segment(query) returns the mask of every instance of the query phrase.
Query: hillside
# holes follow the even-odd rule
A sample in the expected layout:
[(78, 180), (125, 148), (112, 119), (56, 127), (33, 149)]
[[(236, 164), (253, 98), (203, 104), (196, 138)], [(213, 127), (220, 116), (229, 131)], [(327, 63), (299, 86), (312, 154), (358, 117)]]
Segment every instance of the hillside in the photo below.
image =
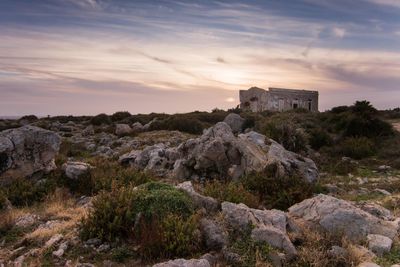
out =
[(6, 119), (0, 121), (0, 266), (252, 266), (393, 266), (400, 263), (400, 245), (398, 237), (400, 217), (400, 110), (378, 111), (366, 101), (359, 101), (351, 106), (341, 106), (325, 112), (311, 113), (301, 109), (280, 113), (247, 113), (239, 109), (179, 114), (144, 114), (132, 115), (127, 112), (78, 117), (62, 116), (39, 119), (31, 115), (16, 120)]

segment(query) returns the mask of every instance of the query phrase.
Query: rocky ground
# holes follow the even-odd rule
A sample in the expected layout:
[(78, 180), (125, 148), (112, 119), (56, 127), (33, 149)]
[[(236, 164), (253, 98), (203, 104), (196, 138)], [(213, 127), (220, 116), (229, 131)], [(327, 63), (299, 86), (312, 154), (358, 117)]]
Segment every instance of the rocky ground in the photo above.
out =
[[(94, 126), (89, 123), (65, 122), (53, 122), (43, 130), (39, 122), (27, 122), (25, 126), (0, 132), (0, 171), (2, 187), (7, 188), (0, 215), (0, 266), (202, 266), (399, 266), (400, 262), (400, 244), (398, 238), (400, 224), (400, 171), (388, 165), (377, 165), (343, 156), (340, 163), (357, 170), (342, 174), (321, 171), (315, 162), (316, 152), (298, 154), (287, 150), (282, 145), (251, 129), (242, 131), (243, 119), (234, 113), (221, 122), (217, 123), (198, 136), (177, 131), (148, 131), (150, 125), (118, 123), (111, 131), (107, 126)], [(81, 234), (85, 220), (97, 207), (96, 197), (105, 191), (104, 196), (113, 193), (118, 183), (123, 184), (115, 196), (122, 194), (131, 185), (118, 180), (128, 171), (152, 174), (150, 179), (173, 186), (167, 189), (185, 194), (193, 205), (194, 230), (189, 235), (200, 240), (195, 249), (181, 257), (170, 254), (154, 257), (143, 257), (142, 250), (143, 244), (123, 237), (115, 239), (89, 233), (85, 239)], [(289, 187), (300, 182), (306, 192), (282, 191), (273, 204), (264, 200), (274, 195), (267, 187), (290, 176)], [(34, 192), (43, 195), (38, 201), (34, 196), (26, 196), (28, 189), (23, 183), (13, 187), (16, 177), (28, 177), (34, 187), (49, 186), (52, 190)], [(257, 187), (266, 186), (265, 196), (242, 185), (242, 177), (254, 177)], [(135, 180), (132, 191), (141, 191), (146, 183)], [(91, 191), (86, 191), (88, 177), (95, 181)], [(264, 184), (256, 173), (272, 176)], [(130, 227), (134, 228), (142, 213), (138, 212)], [(30, 203), (23, 203), (27, 199), (35, 199)], [(9, 192), (19, 192), (16, 197)], [(285, 208), (276, 209), (286, 204)]]

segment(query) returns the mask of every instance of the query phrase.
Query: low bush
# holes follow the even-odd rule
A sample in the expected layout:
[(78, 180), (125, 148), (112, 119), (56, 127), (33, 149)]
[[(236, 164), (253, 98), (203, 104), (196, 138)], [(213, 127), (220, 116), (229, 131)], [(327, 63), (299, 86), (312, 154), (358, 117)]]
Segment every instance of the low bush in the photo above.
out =
[(173, 116), (163, 120), (158, 120), (152, 123), (150, 129), (151, 130), (175, 130), (192, 134), (201, 134), (204, 127), (203, 126), (201, 122), (197, 119), (192, 118), (183, 116)]
[(270, 122), (265, 125), (265, 131), (267, 136), (272, 139), (283, 145), (286, 149), (295, 152), (305, 151), (308, 144), (308, 139), (306, 134), (303, 129), (294, 123), (289, 121), (281, 121), (275, 120)]
[(64, 176), (64, 174), (60, 175), (62, 178), (62, 184), (71, 190), (71, 192), (87, 195), (91, 195), (97, 193), (102, 190), (111, 191), (113, 187), (117, 188), (130, 185), (137, 186), (152, 181), (154, 177), (149, 174), (130, 167), (123, 167), (118, 162), (103, 158), (94, 158), (87, 161), (94, 167), (87, 174), (83, 175), (77, 180), (72, 180)]
[(131, 117), (132, 116), (129, 112), (125, 111), (114, 112), (111, 116), (110, 115), (111, 121), (115, 122), (123, 120)]
[(310, 137), (309, 142), (312, 148), (316, 150), (318, 150), (322, 147), (325, 146), (329, 146), (333, 144), (333, 142), (332, 138), (327, 132), (322, 129), (315, 129), (310, 131)]
[(295, 204), (304, 200), (305, 199), (310, 198), (317, 189), (316, 185), (308, 183), (303, 177), (291, 176), (277, 177), (275, 176), (277, 165), (272, 165), (263, 172), (256, 172), (249, 174), (242, 178), (242, 182), (247, 189), (255, 193), (259, 197), (259, 201), (264, 204), (269, 208), (274, 208), (284, 210)]
[(374, 142), (370, 139), (365, 137), (349, 137), (344, 140), (340, 145), (339, 150), (343, 155), (356, 159), (360, 159), (368, 157), (373, 155), (376, 151)]
[(104, 240), (112, 241), (119, 238), (126, 238), (132, 235), (132, 228), (135, 224), (136, 217), (143, 217), (147, 222), (152, 220), (154, 216), (161, 217), (170, 213), (184, 216), (186, 218), (193, 213), (193, 205), (190, 198), (184, 192), (174, 188), (175, 187), (165, 184), (150, 182), (136, 188), (131, 186), (114, 189), (110, 192), (101, 192), (96, 198), (93, 203), (93, 209), (82, 225), (82, 237), (85, 239), (95, 237)]
[(52, 179), (44, 179), (40, 181), (36, 182), (31, 180), (22, 178), (19, 178), (14, 180), (9, 184), (3, 187), (4, 194), (6, 198), (10, 201), (12, 205), (20, 207), (23, 206), (29, 206), (35, 203), (43, 200), (49, 193), (55, 189), (56, 185), (55, 181)]
[(111, 122), (112, 122), (110, 118), (107, 114), (101, 113), (91, 118), (90, 123), (97, 126), (104, 124), (111, 124)]
[(234, 203), (242, 203), (250, 207), (255, 208), (259, 207), (258, 199), (255, 195), (247, 190), (241, 183), (237, 182), (232, 182), (228, 183), (217, 181), (207, 182), (203, 191), (204, 195), (212, 197), (216, 199), (221, 202), (226, 201)]
[(162, 218), (155, 219), (148, 223), (143, 222), (138, 233), (138, 240), (140, 240), (140, 246), (139, 251), (142, 258), (149, 259), (160, 258), (181, 257), (185, 257), (197, 252), (199, 252), (201, 241), (201, 237), (198, 228), (198, 222), (199, 218), (196, 214), (192, 215), (187, 218), (174, 214), (169, 214)]

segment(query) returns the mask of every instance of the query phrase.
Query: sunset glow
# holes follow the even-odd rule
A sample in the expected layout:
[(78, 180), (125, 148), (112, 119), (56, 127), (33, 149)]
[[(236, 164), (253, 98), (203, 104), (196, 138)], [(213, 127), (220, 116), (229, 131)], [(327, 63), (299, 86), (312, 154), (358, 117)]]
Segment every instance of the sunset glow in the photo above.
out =
[(400, 105), (400, 5), (398, 1), (380, 0), (348, 0), (242, 1), (191, 1), (55, 0), (28, 1), (2, 0), (0, 6), (0, 115), (95, 114), (102, 112), (110, 113), (124, 109), (132, 113), (163, 112), (170, 113), (235, 107), (238, 103), (238, 90), (256, 86), (264, 88), (273, 87), (302, 88), (320, 91), (320, 109), (324, 110), (337, 105), (350, 104), (358, 99), (367, 99), (379, 108), (392, 108)]

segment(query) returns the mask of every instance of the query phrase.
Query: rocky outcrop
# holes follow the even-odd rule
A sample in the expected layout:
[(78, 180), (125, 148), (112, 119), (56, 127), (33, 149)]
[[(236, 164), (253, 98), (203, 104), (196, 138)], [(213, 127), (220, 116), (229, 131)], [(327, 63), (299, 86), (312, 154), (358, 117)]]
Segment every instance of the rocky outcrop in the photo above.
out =
[(297, 254), (296, 249), (288, 237), (286, 230), (286, 226), (287, 222), (285, 213), (283, 211), (275, 210), (264, 210), (252, 209), (243, 204), (236, 204), (228, 202), (222, 202), (222, 213), (224, 216), (225, 220), (232, 228), (240, 230), (246, 229), (250, 225), (252, 225), (251, 236), (253, 240), (266, 242), (273, 247), (284, 250), (288, 258), (291, 258)]
[(0, 179), (2, 180), (13, 179), (19, 177), (27, 177), (39, 172), (48, 172), (56, 168), (54, 159), (59, 150), (61, 139), (56, 133), (33, 126), (28, 126), (7, 130), (0, 132)]
[(398, 235), (399, 226), (399, 222), (383, 220), (357, 207), (346, 201), (329, 196), (321, 194), (309, 199), (305, 200), (289, 208), (289, 215), (295, 219), (297, 218), (312, 224), (318, 225), (328, 232), (335, 234), (343, 234), (351, 240), (356, 241), (365, 239), (370, 234), (382, 235), (391, 239)]
[(230, 114), (226, 116), (223, 122), (224, 122), (229, 125), (233, 133), (238, 133), (242, 132), (245, 119), (244, 119), (239, 115), (235, 113), (230, 113)]
[(245, 134), (241, 134), (237, 137), (234, 135), (229, 125), (224, 122), (220, 122), (205, 131), (202, 136), (185, 141), (176, 148), (168, 148), (163, 144), (147, 147), (143, 150), (136, 150), (122, 156), (119, 160), (123, 163), (130, 164), (141, 169), (145, 169), (166, 175), (170, 175), (182, 180), (193, 179), (229, 177), (232, 179), (236, 179), (245, 174), (253, 172), (260, 172), (272, 165), (276, 166), (276, 172), (275, 176), (278, 178), (287, 175), (297, 176), (309, 182), (315, 182), (318, 178), (318, 171), (314, 162), (295, 153), (285, 150), (281, 145), (259, 133), (251, 132)]

